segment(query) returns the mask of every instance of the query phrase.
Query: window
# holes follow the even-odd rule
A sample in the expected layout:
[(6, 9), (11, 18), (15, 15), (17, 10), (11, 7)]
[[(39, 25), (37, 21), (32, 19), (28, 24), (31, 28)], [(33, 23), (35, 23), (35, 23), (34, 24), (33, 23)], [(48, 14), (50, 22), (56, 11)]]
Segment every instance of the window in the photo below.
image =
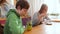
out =
[(42, 2), (48, 5), (48, 13), (50, 18), (53, 19), (59, 19), (60, 21), (60, 4), (59, 0), (45, 0)]

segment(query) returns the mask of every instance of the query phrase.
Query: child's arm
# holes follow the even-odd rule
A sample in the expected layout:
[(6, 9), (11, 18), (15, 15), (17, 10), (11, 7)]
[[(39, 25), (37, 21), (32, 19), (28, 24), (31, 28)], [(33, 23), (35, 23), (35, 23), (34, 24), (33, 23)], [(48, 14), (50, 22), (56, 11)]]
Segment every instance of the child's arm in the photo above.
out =
[(38, 14), (36, 13), (34, 13), (32, 21), (32, 26), (36, 26), (39, 22)]
[(50, 19), (47, 14), (44, 18), (45, 19), (50, 20)]

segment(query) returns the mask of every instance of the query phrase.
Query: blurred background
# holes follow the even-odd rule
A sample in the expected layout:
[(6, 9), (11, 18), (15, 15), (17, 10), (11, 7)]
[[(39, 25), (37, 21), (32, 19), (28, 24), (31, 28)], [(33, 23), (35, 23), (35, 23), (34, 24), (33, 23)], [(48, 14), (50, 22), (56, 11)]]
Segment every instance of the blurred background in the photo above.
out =
[[(28, 11), (29, 15), (33, 16), (34, 13), (39, 11), (41, 7), (41, 6), (44, 2), (44, 4), (47, 4), (48, 8), (48, 13), (47, 11), (49, 18), (53, 20), (54, 19), (60, 20), (60, 0), (26, 0), (29, 2), (30, 6), (29, 11), (28, 9), (29, 13)], [(16, 3), (17, 2), (12, 0), (12, 3), (10, 3), (14, 5), (13, 1), (14, 2)]]
[[(52, 19), (60, 19), (59, 16), (60, 18), (60, 0), (26, 0), (29, 2), (30, 6), (29, 10), (28, 11), (29, 15), (33, 16), (34, 13), (39, 11), (41, 7), (41, 5), (44, 4), (42, 3), (47, 4), (48, 8), (48, 12), (47, 12), (49, 17)], [(18, 0), (6, 0), (7, 2), (15, 7), (17, 1), (20, 1)]]

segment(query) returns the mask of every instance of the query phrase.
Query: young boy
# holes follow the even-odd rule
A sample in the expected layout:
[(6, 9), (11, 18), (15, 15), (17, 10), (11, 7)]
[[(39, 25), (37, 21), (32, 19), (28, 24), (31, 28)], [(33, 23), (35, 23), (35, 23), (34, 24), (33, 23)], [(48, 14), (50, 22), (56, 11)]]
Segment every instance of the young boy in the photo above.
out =
[[(41, 9), (40, 8), (39, 12), (37, 12), (33, 15), (32, 26), (37, 26), (35, 25), (43, 24), (41, 23), (45, 20), (44, 19), (50, 20), (49, 19), (47, 16), (47, 12), (48, 6), (46, 4), (42, 4)], [(49, 23), (45, 23), (49, 25), (51, 24)]]
[(23, 34), (24, 30), (22, 23), (21, 17), (19, 16), (23, 16), (25, 13), (26, 15), (26, 13), (29, 8), (29, 3), (28, 2), (24, 0), (21, 0), (17, 2), (16, 5), (16, 10), (12, 9), (8, 12), (7, 17), (6, 23), (4, 29), (4, 34)]

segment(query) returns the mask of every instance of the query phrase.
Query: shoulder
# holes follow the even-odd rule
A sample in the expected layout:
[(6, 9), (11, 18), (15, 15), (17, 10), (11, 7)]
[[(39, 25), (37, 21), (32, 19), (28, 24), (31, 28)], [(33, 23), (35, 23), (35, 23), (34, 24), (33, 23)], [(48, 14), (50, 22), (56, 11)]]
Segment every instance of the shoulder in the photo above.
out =
[(32, 15), (34, 16), (38, 16), (38, 12), (36, 12)]
[(17, 16), (13, 13), (11, 14), (6, 18), (9, 20), (13, 20), (11, 21), (17, 20)]
[(7, 15), (8, 18), (8, 16), (11, 17), (16, 17), (16, 14), (12, 11), (15, 11), (15, 9), (10, 9)]
[(10, 9), (15, 9), (15, 6), (11, 4), (7, 3), (4, 3), (4, 5)]

